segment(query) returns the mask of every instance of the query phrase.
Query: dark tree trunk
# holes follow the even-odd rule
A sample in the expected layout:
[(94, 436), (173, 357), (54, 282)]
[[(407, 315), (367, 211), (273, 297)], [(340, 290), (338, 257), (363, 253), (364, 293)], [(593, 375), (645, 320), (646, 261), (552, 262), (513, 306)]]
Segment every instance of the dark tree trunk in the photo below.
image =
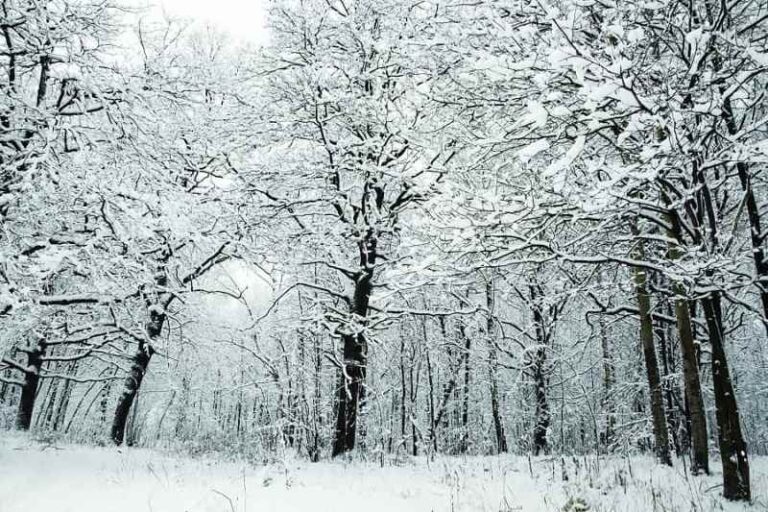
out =
[[(648, 294), (646, 272), (642, 269), (635, 267), (634, 271), (636, 292), (639, 307), (640, 325), (640, 335), (645, 363), (646, 375), (649, 387), (651, 411), (654, 437), (654, 450), (659, 461), (664, 464), (672, 466), (671, 456), (669, 449), (669, 438), (660, 377), (657, 357), (655, 348), (650, 298)], [(637, 251), (642, 253), (642, 248)]]
[(346, 335), (342, 337), (344, 346), (344, 365), (339, 384), (337, 418), (333, 444), (332, 456), (336, 456), (354, 449), (356, 437), (357, 421), (360, 403), (364, 400), (364, 384), (366, 372), (366, 349), (364, 335)]
[(697, 352), (693, 335), (688, 301), (680, 296), (682, 290), (676, 287), (675, 311), (682, 357), (686, 400), (690, 421), (690, 430), (692, 454), (692, 464), (691, 469), (694, 474), (701, 473), (709, 473), (709, 465), (707, 431), (707, 425), (700, 383)]
[[(435, 454), (438, 450), (437, 427), (438, 420), (435, 405), (435, 380), (432, 367), (429, 347), (427, 347), (426, 352), (427, 376), (429, 389), (428, 402), (428, 408), (430, 424), (429, 434), (430, 446)], [(424, 334), (424, 342), (427, 343), (426, 332), (426, 328)]]
[(459, 445), (459, 453), (466, 453), (469, 446), (469, 405), (470, 383), (470, 362), (471, 340), (467, 335), (463, 323), (460, 323), (459, 331), (461, 336), (464, 341), (464, 351), (462, 355), (462, 363), (464, 378), (462, 393), (461, 422), (461, 437)]
[[(356, 437), (358, 415), (361, 404), (364, 400), (367, 357), (367, 340), (362, 332), (342, 334), (343, 352), (343, 365), (339, 381), (337, 404), (337, 414), (332, 451), (334, 457), (354, 449)], [(369, 235), (359, 244), (360, 270), (356, 276), (350, 314), (355, 322), (363, 322), (367, 316), (376, 259), (376, 240)]]
[[(115, 444), (120, 445), (124, 442), (129, 413), (135, 401), (145, 374), (154, 351), (152, 344), (140, 342), (137, 350), (132, 359), (132, 364), (130, 372), (124, 383), (124, 389), (118, 400), (111, 429), (111, 438)], [(150, 342), (156, 340), (161, 335), (166, 316), (165, 312), (160, 312), (150, 307), (150, 318), (146, 330)]]
[(126, 427), (130, 411), (133, 405), (139, 390), (154, 350), (151, 346), (142, 342), (132, 360), (130, 372), (124, 383), (124, 389), (118, 400), (111, 428), (111, 439), (117, 445), (121, 445), (125, 438)]
[(548, 371), (548, 354), (552, 333), (547, 323), (556, 320), (558, 310), (557, 306), (546, 307), (540, 302), (544, 294), (542, 287), (535, 282), (529, 285), (529, 296), (530, 304), (538, 347), (534, 353), (531, 369), (534, 386), (535, 408), (535, 419), (533, 437), (533, 450), (535, 455), (549, 452), (548, 432), (551, 424), (551, 414), (548, 399), (548, 388), (549, 384)]
[[(301, 449), (301, 442), (306, 441), (308, 449), (311, 445), (311, 435), (309, 427), (311, 419), (308, 408), (309, 398), (307, 395), (307, 381), (306, 383), (307, 360), (306, 335), (298, 329), (297, 334), (299, 345), (298, 349), (299, 355), (299, 360), (297, 376), (298, 382), (297, 398), (294, 406), (296, 418), (295, 423), (304, 427), (298, 429), (304, 431), (304, 436), (299, 436), (299, 449)], [(241, 414), (241, 407), (242, 399), (240, 398), (236, 406), (237, 426), (238, 437), (240, 432)], [(242, 383), (243, 370), (241, 366), (241, 381)], [(240, 393), (242, 397), (242, 389)]]
[[(699, 373), (698, 352), (692, 327), (690, 304), (686, 297), (685, 290), (681, 283), (676, 281), (672, 287), (674, 294), (674, 307), (683, 365), (683, 373), (685, 388), (685, 395), (689, 413), (692, 455), (691, 470), (694, 474), (703, 473), (709, 473), (709, 464), (707, 430), (707, 425), (701, 388)], [(674, 261), (680, 258), (681, 254), (680, 246), (683, 242), (679, 220), (675, 212), (671, 211), (667, 217), (672, 227), (669, 232), (670, 237), (678, 243), (670, 245), (668, 250), (670, 259)]]
[[(145, 303), (149, 313), (149, 317), (145, 330), (148, 341), (141, 341), (133, 357), (130, 372), (124, 382), (123, 391), (119, 397), (113, 418), (110, 434), (112, 440), (116, 445), (121, 445), (125, 439), (126, 428), (130, 411), (135, 402), (154, 350), (152, 343), (160, 337), (167, 317), (166, 309), (170, 306), (174, 296), (161, 296), (154, 303), (147, 298)], [(168, 282), (165, 266), (171, 253), (167, 252), (161, 256), (158, 272), (155, 278), (156, 285), (161, 288), (167, 286)]]
[(491, 406), (494, 424), (495, 435), (497, 448), (498, 453), (506, 453), (508, 449), (503, 423), (501, 417), (498, 384), (496, 378), (491, 378)]
[(751, 496), (749, 466), (747, 447), (741, 429), (739, 412), (723, 345), (722, 313), (719, 293), (714, 292), (702, 300), (708, 328), (712, 352), (711, 359), (718, 431), (718, 439), (723, 471), (723, 494), (726, 499), (750, 501)]
[(405, 362), (405, 337), (401, 331), (400, 342), (400, 368), (401, 386), (400, 409), (400, 438), (405, 445), (406, 433), (407, 400), (407, 386)]
[(488, 339), (489, 361), (489, 374), (490, 388), (491, 410), (494, 426), (496, 445), (498, 453), (506, 453), (508, 449), (500, 408), (499, 392), (497, 375), (498, 369), (498, 357), (496, 345), (494, 323), (494, 314), (495, 306), (493, 282), (492, 278), (488, 278), (486, 285), (487, 316), (486, 321), (486, 332)]
[(551, 415), (547, 396), (546, 367), (547, 356), (545, 347), (541, 347), (536, 351), (533, 363), (532, 374), (534, 384), (535, 406), (535, 420), (533, 436), (533, 447), (534, 455), (538, 455), (542, 453), (548, 453), (549, 449), (548, 438), (548, 432), (551, 421)]
[(667, 329), (665, 325), (656, 325), (656, 331), (659, 341), (659, 346), (662, 364), (661, 373), (665, 383), (662, 386), (664, 393), (664, 402), (668, 428), (669, 428), (672, 442), (676, 455), (680, 456), (682, 452), (679, 436), (679, 427), (680, 421), (675, 409), (674, 382), (669, 359), (669, 343), (667, 337)]
[[(415, 370), (412, 365), (409, 369), (409, 403), (411, 418), (410, 424), (411, 430), (411, 434), (410, 436), (412, 444), (411, 446), (412, 450), (411, 452), (414, 457), (418, 455), (419, 444), (419, 440), (416, 422), (414, 421), (416, 413), (416, 407), (418, 396), (418, 387), (420, 375), (420, 365)], [(415, 357), (415, 348), (413, 353)]]
[(32, 420), (40, 377), (40, 371), (42, 364), (45, 346), (42, 342), (34, 348), (30, 349), (27, 353), (27, 366), (28, 370), (24, 372), (24, 380), (21, 389), (21, 395), (18, 407), (16, 421), (16, 427), (20, 430), (29, 430)]
[(615, 379), (614, 374), (614, 366), (612, 354), (609, 345), (608, 336), (604, 320), (601, 316), (600, 321), (601, 345), (603, 368), (603, 391), (601, 399), (601, 408), (605, 411), (606, 415), (605, 429), (601, 435), (602, 444), (608, 452), (612, 451), (615, 437), (616, 411), (614, 401), (612, 396)]
[[(675, 380), (670, 384), (671, 390), (669, 395), (670, 405), (674, 410), (674, 415), (677, 419), (675, 425), (677, 429), (677, 435), (679, 446), (679, 450), (678, 455), (689, 454), (691, 446), (691, 423), (688, 403), (679, 379), (681, 359), (678, 351), (679, 345), (675, 337), (677, 332), (676, 326), (667, 324), (665, 339), (669, 340), (664, 353), (664, 358), (671, 374), (675, 374)], [(674, 312), (671, 301), (666, 301), (666, 306), (665, 310), (668, 317), (674, 318)]]
[(313, 415), (313, 430), (312, 451), (309, 458), (314, 462), (318, 462), (320, 458), (321, 437), (320, 436), (323, 425), (323, 418), (320, 412), (320, 407), (322, 392), (322, 381), (321, 377), (322, 371), (322, 364), (321, 345), (318, 333), (313, 333), (314, 355), (314, 392)]

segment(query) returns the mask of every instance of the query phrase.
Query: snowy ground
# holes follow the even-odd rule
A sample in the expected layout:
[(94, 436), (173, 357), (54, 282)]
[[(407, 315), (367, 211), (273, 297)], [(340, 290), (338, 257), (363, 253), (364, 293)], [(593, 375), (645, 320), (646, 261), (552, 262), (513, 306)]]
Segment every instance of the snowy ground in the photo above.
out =
[[(563, 467), (561, 459), (530, 460), (519, 457), (445, 458), (430, 462), (419, 460), (397, 465), (356, 462), (310, 463), (293, 459), (266, 467), (196, 458), (190, 459), (144, 450), (42, 444), (0, 431), (0, 512), (317, 512), (345, 510), (367, 512), (435, 512), (482, 511), (500, 512), (653, 511), (768, 511), (768, 458), (753, 460), (753, 493), (756, 499), (751, 506), (723, 503), (719, 497), (718, 476), (691, 479), (682, 467), (664, 470), (647, 458), (619, 459), (566, 459), (567, 481), (563, 481)], [(580, 508), (580, 500), (591, 508)]]

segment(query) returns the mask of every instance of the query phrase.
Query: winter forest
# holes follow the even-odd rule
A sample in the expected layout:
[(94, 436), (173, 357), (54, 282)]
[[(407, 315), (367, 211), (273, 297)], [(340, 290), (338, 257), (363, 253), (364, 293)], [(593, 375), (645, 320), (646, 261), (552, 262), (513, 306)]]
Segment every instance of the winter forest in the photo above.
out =
[[(154, 507), (158, 511), (325, 510), (324, 504), (374, 510), (610, 511), (767, 510), (768, 497), (768, 2), (755, 0), (275, 0), (265, 3), (265, 37), (260, 44), (240, 43), (217, 31), (108, 0), (1, 0), (0, 25), (0, 511), (69, 511), (63, 501), (45, 508), (26, 500), (88, 484), (112, 503), (93, 510), (123, 510), (101, 480), (78, 465), (132, 463), (126, 494), (150, 492), (138, 474), (160, 463), (235, 479), (229, 491), (205, 489), (205, 504)], [(403, 501), (375, 503), (383, 485)], [(143, 496), (127, 511), (154, 510)], [(163, 491), (184, 486), (166, 472)], [(451, 489), (430, 499), (424, 488)], [(246, 473), (281, 468), (255, 480)]]

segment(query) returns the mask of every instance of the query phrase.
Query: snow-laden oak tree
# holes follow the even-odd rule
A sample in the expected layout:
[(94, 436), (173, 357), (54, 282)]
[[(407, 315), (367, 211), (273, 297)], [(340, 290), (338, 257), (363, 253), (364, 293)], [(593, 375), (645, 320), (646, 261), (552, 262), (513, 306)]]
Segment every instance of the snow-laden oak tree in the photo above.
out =
[(430, 59), (429, 44), (434, 6), (395, 2), (284, 2), (274, 6), (272, 44), (267, 51), (268, 122), (273, 125), (269, 155), (265, 155), (254, 190), (279, 204), (292, 219), (301, 236), (288, 236), (288, 265), (316, 263), (334, 272), (332, 284), (299, 282), (295, 284), (337, 298), (337, 305), (326, 311), (326, 325), (341, 343), (336, 421), (333, 448), (334, 456), (352, 449), (355, 445), (358, 410), (364, 400), (371, 320), (377, 287), (386, 286), (385, 268), (398, 263), (401, 221), (406, 212), (432, 195), (454, 153), (449, 140), (439, 132), (441, 124), (449, 123), (430, 95), (442, 76)]

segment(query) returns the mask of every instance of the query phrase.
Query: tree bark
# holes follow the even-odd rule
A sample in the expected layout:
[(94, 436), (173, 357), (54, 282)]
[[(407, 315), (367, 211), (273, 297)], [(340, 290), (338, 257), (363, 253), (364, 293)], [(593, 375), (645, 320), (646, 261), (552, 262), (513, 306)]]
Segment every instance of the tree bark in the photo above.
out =
[[(132, 359), (132, 364), (129, 374), (124, 382), (123, 393), (119, 396), (113, 419), (110, 434), (112, 441), (117, 445), (121, 445), (125, 439), (126, 428), (130, 411), (135, 402), (145, 374), (154, 351), (152, 343), (160, 337), (167, 318), (166, 310), (174, 299), (174, 295), (163, 294), (156, 298), (154, 303), (148, 298), (144, 299), (149, 315), (145, 330), (148, 341), (141, 341)], [(168, 277), (166, 271), (167, 260), (171, 256), (170, 252), (163, 252), (159, 260), (158, 272), (154, 280), (159, 289), (168, 286)]]
[(533, 437), (533, 450), (535, 455), (549, 452), (548, 433), (551, 422), (551, 414), (548, 400), (547, 353), (549, 349), (550, 334), (545, 324), (545, 315), (539, 302), (544, 293), (538, 284), (530, 284), (529, 288), (531, 309), (538, 347), (535, 352), (532, 364), (532, 376), (534, 385), (535, 407), (535, 419)]
[(682, 453), (682, 446), (679, 437), (680, 429), (679, 431), (680, 419), (675, 409), (674, 384), (674, 376), (671, 370), (671, 365), (669, 355), (669, 345), (666, 325), (656, 325), (655, 328), (657, 336), (659, 340), (659, 348), (661, 356), (661, 372), (662, 380), (666, 383), (662, 385), (667, 423), (675, 453), (679, 457)]
[(686, 399), (690, 418), (690, 430), (692, 454), (692, 464), (691, 469), (694, 474), (701, 473), (709, 473), (709, 464), (707, 434), (707, 426), (700, 382), (696, 347), (692, 332), (689, 305), (688, 301), (682, 296), (683, 292), (682, 287), (676, 284), (674, 290), (676, 295), (675, 302), (675, 312), (682, 357)]
[(124, 441), (127, 422), (129, 414), (141, 385), (149, 363), (154, 351), (151, 345), (141, 342), (137, 351), (133, 357), (130, 372), (124, 383), (124, 389), (118, 400), (113, 419), (111, 430), (111, 439), (117, 445), (121, 445)]
[[(646, 375), (649, 387), (651, 411), (654, 437), (654, 450), (659, 462), (671, 466), (672, 462), (669, 447), (669, 438), (661, 383), (654, 339), (650, 297), (648, 293), (646, 271), (637, 267), (633, 267), (635, 286), (639, 308), (640, 324), (640, 335), (645, 363)], [(641, 259), (643, 257), (642, 242), (638, 241), (638, 252)]]
[(750, 501), (751, 497), (749, 464), (746, 444), (741, 429), (739, 412), (723, 345), (722, 313), (719, 292), (714, 292), (702, 300), (708, 328), (712, 352), (711, 360), (715, 399), (719, 446), (723, 472), (723, 494), (726, 499)]
[(401, 441), (405, 446), (406, 442), (406, 433), (407, 399), (407, 387), (405, 361), (406, 357), (405, 352), (405, 336), (401, 331), (400, 336), (400, 371), (401, 385), (400, 408), (400, 435)]
[(358, 413), (360, 404), (364, 397), (364, 390), (366, 355), (365, 338), (361, 335), (346, 335), (342, 337), (344, 345), (344, 359), (343, 368), (340, 378), (336, 424), (332, 452), (333, 457), (352, 450), (355, 445)]
[(459, 328), (460, 337), (464, 340), (464, 350), (462, 356), (463, 378), (461, 416), (461, 436), (459, 446), (459, 453), (467, 453), (469, 446), (469, 405), (470, 383), (470, 362), (471, 340), (467, 334), (464, 325), (460, 319)]
[(321, 377), (322, 371), (322, 364), (321, 345), (318, 333), (313, 333), (314, 357), (314, 376), (313, 431), (312, 450), (309, 458), (314, 462), (318, 462), (320, 458), (321, 432), (323, 425), (323, 419), (320, 412), (320, 407), (322, 392), (322, 381)]
[(535, 420), (533, 436), (533, 447), (534, 455), (538, 455), (542, 453), (548, 453), (549, 449), (548, 438), (548, 432), (551, 422), (551, 415), (547, 395), (547, 387), (545, 371), (546, 361), (546, 347), (540, 347), (536, 351), (533, 363), (533, 374), (535, 402)]
[(503, 423), (501, 415), (497, 375), (498, 369), (498, 356), (496, 348), (494, 321), (494, 312), (495, 306), (493, 281), (491, 277), (487, 279), (486, 286), (487, 315), (486, 322), (486, 331), (488, 338), (488, 345), (489, 355), (488, 363), (490, 387), (491, 410), (494, 426), (496, 445), (498, 453), (506, 453), (508, 449)]
[(113, 419), (110, 436), (115, 445), (121, 445), (125, 438), (126, 427), (130, 411), (135, 401), (145, 374), (154, 351), (151, 343), (161, 335), (166, 318), (165, 309), (160, 310), (150, 307), (150, 318), (147, 324), (146, 331), (149, 342), (140, 342), (137, 350), (132, 359), (132, 364), (130, 372), (124, 383), (124, 389), (118, 400)]
[[(343, 358), (337, 402), (337, 414), (332, 451), (332, 457), (351, 451), (355, 445), (359, 407), (364, 400), (367, 357), (367, 340), (362, 332), (342, 334)], [(369, 234), (358, 246), (360, 258), (360, 270), (356, 276), (354, 293), (351, 304), (351, 314), (354, 321), (363, 322), (367, 316), (376, 259), (376, 240)]]
[[(430, 425), (429, 434), (430, 445), (433, 453), (437, 453), (438, 449), (437, 430), (437, 420), (434, 394), (435, 396), (435, 380), (432, 367), (429, 347), (427, 347), (425, 355), (427, 367), (427, 377), (429, 390), (428, 399), (428, 408)], [(426, 330), (425, 332), (425, 344), (426, 342)]]
[(601, 408), (605, 411), (606, 417), (605, 428), (602, 434), (602, 445), (605, 446), (608, 452), (612, 451), (612, 447), (615, 439), (616, 409), (612, 395), (615, 380), (614, 371), (614, 363), (608, 340), (607, 331), (603, 317), (601, 315), (600, 320), (600, 325), (601, 345), (603, 369), (603, 391), (601, 399)]
[(21, 389), (21, 395), (16, 418), (16, 425), (17, 429), (25, 431), (29, 430), (33, 416), (39, 381), (45, 346), (41, 341), (38, 345), (31, 349), (27, 353), (27, 369), (24, 373), (24, 380)]
[[(707, 433), (707, 425), (700, 381), (697, 349), (692, 328), (690, 306), (683, 287), (679, 281), (674, 281), (672, 287), (674, 294), (674, 306), (678, 336), (680, 342), (686, 398), (690, 419), (690, 429), (692, 454), (691, 470), (694, 474), (703, 473), (709, 473), (709, 463)], [(670, 260), (677, 260), (680, 256), (679, 246), (682, 242), (680, 232), (679, 221), (675, 213), (671, 212), (667, 217), (673, 227), (669, 233), (670, 237), (676, 241), (677, 245), (670, 244), (668, 249)]]

